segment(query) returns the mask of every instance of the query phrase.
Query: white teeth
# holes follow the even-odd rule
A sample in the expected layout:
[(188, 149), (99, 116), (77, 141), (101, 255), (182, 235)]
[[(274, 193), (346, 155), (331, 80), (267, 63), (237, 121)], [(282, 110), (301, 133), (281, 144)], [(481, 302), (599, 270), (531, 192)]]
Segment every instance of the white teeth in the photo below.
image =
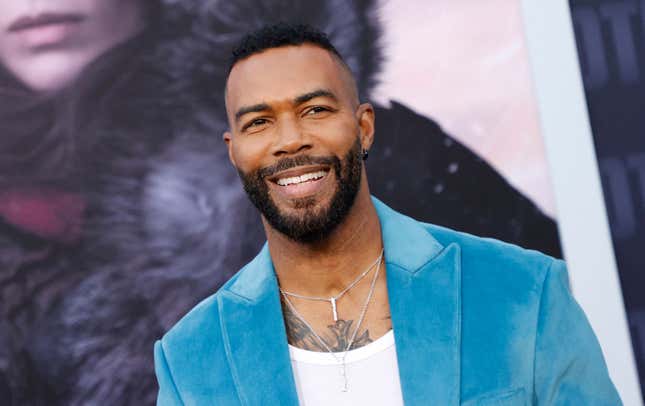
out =
[(326, 175), (327, 171), (320, 170), (316, 172), (308, 173), (298, 176), (283, 178), (277, 180), (277, 184), (281, 186), (285, 186), (293, 184), (297, 184), (305, 182), (312, 180), (316, 180), (321, 178)]

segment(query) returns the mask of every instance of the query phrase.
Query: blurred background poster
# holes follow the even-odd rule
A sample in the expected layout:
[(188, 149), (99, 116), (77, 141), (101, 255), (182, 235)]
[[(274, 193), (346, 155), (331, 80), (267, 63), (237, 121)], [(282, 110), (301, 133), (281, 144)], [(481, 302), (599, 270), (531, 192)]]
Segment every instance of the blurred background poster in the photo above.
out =
[(230, 49), (247, 31), (278, 21), (307, 23), (327, 32), (356, 75), (361, 97), (375, 104), (377, 126), (376, 143), (368, 162), (371, 191), (391, 206), (418, 219), (506, 241), (562, 257), (560, 242), (523, 27), (519, 0), (458, 1), (348, 0), (239, 0), (234, 2), (190, 0), (1, 0), (0, 5), (0, 400), (9, 405), (154, 405), (156, 392), (151, 345), (185, 313), (213, 292), (255, 254), (264, 240), (258, 216), (249, 203), (227, 158), (221, 135), (227, 126), (222, 96)]
[(642, 388), (645, 381), (645, 257), (642, 252), (645, 245), (645, 6), (645, 2), (634, 0), (571, 0), (570, 3), (593, 137), (612, 237), (634, 349)]

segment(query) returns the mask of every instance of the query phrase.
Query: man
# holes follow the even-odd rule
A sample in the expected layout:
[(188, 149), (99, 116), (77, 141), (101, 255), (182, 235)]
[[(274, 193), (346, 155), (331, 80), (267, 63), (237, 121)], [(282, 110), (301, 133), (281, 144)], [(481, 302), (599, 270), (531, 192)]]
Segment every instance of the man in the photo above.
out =
[(568, 291), (565, 264), (537, 252), (419, 222), (394, 211), (370, 195), (364, 162), (374, 141), (375, 125), (374, 109), (367, 103), (360, 104), (351, 71), (324, 35), (305, 26), (273, 25), (248, 35), (236, 49), (226, 88), (226, 107), (230, 128), (224, 135), (230, 157), (252, 202), (260, 211), (268, 242), (257, 256), (215, 294), (198, 305), (154, 346), (160, 405), (203, 404), (239, 405), (342, 404), (525, 405), (617, 405), (621, 402), (609, 378), (598, 344), (583, 314)]

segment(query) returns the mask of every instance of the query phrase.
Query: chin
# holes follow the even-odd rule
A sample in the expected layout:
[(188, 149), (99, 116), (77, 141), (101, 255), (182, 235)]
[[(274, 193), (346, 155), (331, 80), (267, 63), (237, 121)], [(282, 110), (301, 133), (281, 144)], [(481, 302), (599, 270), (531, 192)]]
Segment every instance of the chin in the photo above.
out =
[(15, 68), (9, 67), (12, 72), (21, 82), (34, 91), (39, 92), (55, 92), (69, 85), (77, 79), (85, 68), (92, 62), (92, 58), (83, 58), (75, 61), (67, 52), (63, 52), (50, 55), (38, 56), (30, 59), (24, 63), (25, 68)]
[(314, 216), (319, 215), (329, 210), (331, 205), (331, 197), (313, 195), (304, 197), (291, 199), (286, 203), (281, 204), (272, 199), (274, 204), (278, 209), (282, 216), (286, 216), (302, 218), (309, 216)]

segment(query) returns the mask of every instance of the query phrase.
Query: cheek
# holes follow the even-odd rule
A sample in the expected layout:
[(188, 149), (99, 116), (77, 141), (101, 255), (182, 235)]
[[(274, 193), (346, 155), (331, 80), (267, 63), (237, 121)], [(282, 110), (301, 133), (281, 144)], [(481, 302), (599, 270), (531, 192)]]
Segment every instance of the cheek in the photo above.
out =
[(0, 63), (8, 69), (12, 65), (16, 65), (20, 63), (19, 59), (18, 46), (16, 36), (8, 33), (8, 27), (18, 18), (28, 13), (31, 7), (25, 6), (26, 0), (24, 3), (20, 0), (0, 0)]
[[(92, 20), (92, 24), (88, 29), (88, 36), (93, 39), (97, 47), (109, 48), (137, 34), (146, 25), (145, 16), (145, 8), (142, 0), (86, 0), (87, 13)], [(116, 31), (114, 27), (120, 27)]]
[(358, 126), (352, 120), (345, 119), (341, 120), (330, 120), (325, 123), (312, 123), (310, 133), (315, 135), (318, 144), (329, 152), (333, 152), (337, 156), (341, 157), (352, 148), (355, 143), (359, 133)]
[(29, 13), (33, 9), (33, 5), (29, 4), (30, 2), (26, 0), (0, 0), (0, 30), (5, 31), (11, 23), (12, 23), (18, 18)]
[(255, 136), (251, 135), (244, 138), (241, 136), (233, 136), (238, 138), (231, 141), (232, 154), (235, 161), (235, 166), (240, 170), (247, 173), (258, 169), (267, 165), (265, 161), (269, 155), (267, 143), (262, 140), (260, 136)]
[(5, 32), (0, 32), (0, 62), (3, 66), (7, 67), (12, 59), (12, 47), (10, 39), (3, 33)]

